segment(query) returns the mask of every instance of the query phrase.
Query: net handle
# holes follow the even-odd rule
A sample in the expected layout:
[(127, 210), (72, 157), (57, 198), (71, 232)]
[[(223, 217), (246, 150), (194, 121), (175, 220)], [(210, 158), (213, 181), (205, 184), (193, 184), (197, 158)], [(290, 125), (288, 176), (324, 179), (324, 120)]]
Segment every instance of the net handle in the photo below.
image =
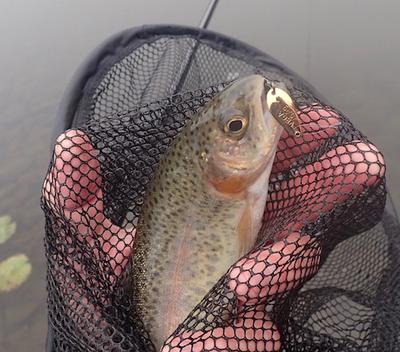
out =
[(217, 5), (218, 5), (219, 0), (211, 0), (199, 24), (199, 28), (203, 29), (207, 29), (207, 28), (215, 10)]

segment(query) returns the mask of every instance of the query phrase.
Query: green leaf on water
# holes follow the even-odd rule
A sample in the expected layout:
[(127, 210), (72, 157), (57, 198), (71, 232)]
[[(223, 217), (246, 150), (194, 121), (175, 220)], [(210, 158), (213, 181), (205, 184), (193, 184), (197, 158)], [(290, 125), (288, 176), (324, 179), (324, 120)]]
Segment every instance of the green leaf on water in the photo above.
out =
[(11, 221), (11, 217), (9, 216), (1, 216), (0, 219), (0, 244), (4, 243), (5, 242), (15, 233), (16, 227), (16, 223)]
[(25, 281), (26, 281), (30, 274), (32, 269), (32, 267), (27, 256), (23, 254), (18, 254), (4, 260), (0, 262), (0, 292), (5, 292), (10, 291), (17, 288)]

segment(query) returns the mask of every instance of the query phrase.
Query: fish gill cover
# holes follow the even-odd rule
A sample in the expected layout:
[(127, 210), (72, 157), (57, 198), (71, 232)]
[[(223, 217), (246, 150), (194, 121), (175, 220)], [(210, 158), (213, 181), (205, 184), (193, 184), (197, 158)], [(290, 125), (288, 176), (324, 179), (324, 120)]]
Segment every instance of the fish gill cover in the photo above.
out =
[[(382, 154), (341, 112), (328, 104), (306, 83), (267, 56), (243, 44), (221, 36), (204, 32), (201, 40), (192, 29), (179, 28), (175, 31), (168, 28), (145, 29), (130, 33), (129, 40), (114, 42), (113, 54), (106, 54), (87, 80), (84, 97), (79, 100), (73, 128), (58, 137), (43, 188), (42, 205), (46, 218), (46, 235), (49, 323), (52, 334), (50, 349), (56, 351), (156, 351), (136, 306), (131, 291), (132, 254), (137, 223), (147, 188), (162, 156), (186, 123), (229, 82), (257, 72), (273, 82), (284, 83), (299, 109), (303, 135), (295, 138), (284, 132), (279, 142), (270, 180), (262, 227), (255, 246), (228, 270), (165, 342), (163, 351), (393, 351), (400, 350), (399, 229), (394, 215), (386, 209), (385, 166)], [(179, 79), (186, 67), (183, 83)], [(169, 277), (158, 277), (161, 282)]]

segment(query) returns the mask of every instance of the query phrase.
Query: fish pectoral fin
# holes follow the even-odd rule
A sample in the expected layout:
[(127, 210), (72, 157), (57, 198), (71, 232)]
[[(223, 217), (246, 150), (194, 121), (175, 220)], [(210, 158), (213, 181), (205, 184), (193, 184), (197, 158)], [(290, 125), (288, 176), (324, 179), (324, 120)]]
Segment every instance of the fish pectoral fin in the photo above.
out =
[(237, 227), (237, 231), (239, 247), (239, 252), (241, 256), (248, 252), (254, 244), (256, 239), (258, 230), (254, 220), (254, 208), (251, 202), (247, 202), (247, 203), (241, 217)]

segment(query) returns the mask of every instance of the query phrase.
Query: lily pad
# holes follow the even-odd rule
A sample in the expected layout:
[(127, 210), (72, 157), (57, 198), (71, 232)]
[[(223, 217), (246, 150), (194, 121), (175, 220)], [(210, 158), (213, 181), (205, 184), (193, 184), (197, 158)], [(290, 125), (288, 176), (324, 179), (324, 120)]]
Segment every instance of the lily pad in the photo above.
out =
[(32, 269), (32, 267), (27, 256), (23, 254), (18, 254), (4, 260), (0, 262), (0, 292), (5, 292), (10, 291), (17, 288), (25, 281), (26, 281), (30, 274)]
[(5, 242), (14, 234), (16, 229), (16, 225), (14, 221), (13, 223), (10, 216), (1, 216), (0, 219), (0, 244), (4, 243)]

